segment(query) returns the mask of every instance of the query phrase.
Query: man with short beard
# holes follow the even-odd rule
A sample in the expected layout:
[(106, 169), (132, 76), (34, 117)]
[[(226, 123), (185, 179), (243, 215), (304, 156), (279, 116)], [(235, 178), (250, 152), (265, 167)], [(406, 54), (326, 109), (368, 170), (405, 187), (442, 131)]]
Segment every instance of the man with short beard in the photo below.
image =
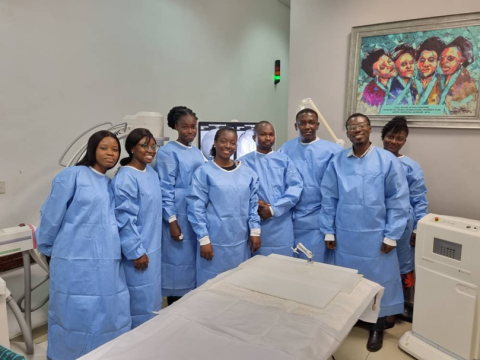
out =
[(369, 139), (372, 131), (368, 117), (362, 114), (353, 114), (346, 121), (347, 135), (353, 145), (351, 149), (346, 149), (334, 156), (324, 174), (321, 187), (322, 199), (319, 219), (321, 232), (325, 234), (326, 247), (334, 251), (334, 265), (355, 269), (366, 278), (379, 284), (385, 288), (384, 294), (381, 300), (379, 317), (377, 323), (371, 325), (367, 349), (373, 352), (382, 349), (386, 316), (404, 313), (404, 302), (396, 244), (404, 232), (409, 215), (409, 191), (405, 173), (399, 160), (390, 152), (374, 146)]

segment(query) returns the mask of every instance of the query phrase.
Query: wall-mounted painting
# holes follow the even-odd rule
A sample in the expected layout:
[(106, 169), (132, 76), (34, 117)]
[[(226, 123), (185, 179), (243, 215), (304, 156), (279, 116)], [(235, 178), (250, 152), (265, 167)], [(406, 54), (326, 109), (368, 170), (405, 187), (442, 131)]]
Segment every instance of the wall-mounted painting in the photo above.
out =
[(347, 114), (358, 112), (368, 115), (373, 126), (382, 126), (393, 117), (399, 115), (406, 116), (411, 126), (424, 127), (467, 128), (480, 128), (480, 101), (479, 97), (480, 81), (480, 13), (463, 14), (365, 26), (352, 28), (350, 48), (350, 63), (347, 93)]

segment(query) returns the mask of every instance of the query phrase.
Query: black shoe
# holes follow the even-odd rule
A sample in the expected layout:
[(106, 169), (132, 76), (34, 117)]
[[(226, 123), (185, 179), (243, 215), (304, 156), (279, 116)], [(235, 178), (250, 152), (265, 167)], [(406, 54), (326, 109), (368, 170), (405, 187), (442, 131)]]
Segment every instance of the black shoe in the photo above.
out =
[(382, 348), (383, 344), (383, 331), (371, 330), (369, 336), (367, 344), (367, 350), (371, 352), (375, 352), (380, 350)]
[(398, 316), (402, 319), (402, 320), (407, 322), (412, 323), (413, 319), (413, 307), (409, 306), (405, 306), (404, 312)]
[(168, 306), (172, 305), (172, 304), (182, 298), (180, 297), (182, 296), (168, 296), (167, 298), (167, 302)]

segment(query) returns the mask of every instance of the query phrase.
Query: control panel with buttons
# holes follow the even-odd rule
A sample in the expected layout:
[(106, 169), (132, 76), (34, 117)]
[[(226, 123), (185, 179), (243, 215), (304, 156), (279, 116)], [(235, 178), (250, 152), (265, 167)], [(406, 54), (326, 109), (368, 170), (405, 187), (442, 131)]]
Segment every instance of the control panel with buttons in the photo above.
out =
[(471, 231), (476, 232), (480, 231), (480, 225), (476, 224), (470, 224), (457, 221), (450, 219), (451, 218), (434, 217), (433, 220), (434, 222), (438, 222), (444, 225)]

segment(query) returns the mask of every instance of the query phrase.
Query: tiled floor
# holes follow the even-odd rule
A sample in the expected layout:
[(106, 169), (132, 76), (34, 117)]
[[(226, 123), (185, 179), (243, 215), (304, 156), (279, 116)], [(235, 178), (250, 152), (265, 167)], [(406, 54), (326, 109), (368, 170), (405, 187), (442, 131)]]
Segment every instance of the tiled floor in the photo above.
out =
[(25, 352), (26, 350), (24, 344), (25, 343), (15, 342), (12, 341), (10, 344), (10, 347), (13, 352), (23, 355), (27, 360), (46, 360), (47, 344), (47, 342), (46, 342), (39, 344), (34, 344), (34, 354), (32, 355), (26, 355)]
[[(39, 344), (47, 341), (47, 333), (48, 329), (46, 324), (41, 326), (34, 329), (32, 333), (33, 338), (35, 344)], [(23, 342), (23, 337), (24, 336), (20, 335), (11, 340), (11, 341), (16, 342)]]
[(369, 332), (366, 326), (360, 325), (355, 326), (335, 354), (335, 360), (409, 360), (414, 358), (402, 351), (398, 346), (398, 341), (403, 334), (411, 329), (411, 324), (409, 323), (398, 321), (394, 328), (385, 331), (383, 348), (379, 351), (371, 354), (366, 348)]
[[(413, 358), (398, 348), (398, 341), (405, 332), (411, 330), (411, 324), (399, 321), (394, 328), (386, 331), (385, 334), (383, 348), (378, 352), (370, 354), (366, 348), (366, 344), (368, 337), (368, 330), (365, 326), (359, 325), (354, 327), (344, 342), (334, 355), (335, 360), (408, 360)], [(47, 336), (47, 329), (46, 325), (34, 330), (35, 355), (26, 356), (27, 360), (46, 360)], [(25, 350), (21, 336), (12, 340), (12, 350), (23, 354)]]

